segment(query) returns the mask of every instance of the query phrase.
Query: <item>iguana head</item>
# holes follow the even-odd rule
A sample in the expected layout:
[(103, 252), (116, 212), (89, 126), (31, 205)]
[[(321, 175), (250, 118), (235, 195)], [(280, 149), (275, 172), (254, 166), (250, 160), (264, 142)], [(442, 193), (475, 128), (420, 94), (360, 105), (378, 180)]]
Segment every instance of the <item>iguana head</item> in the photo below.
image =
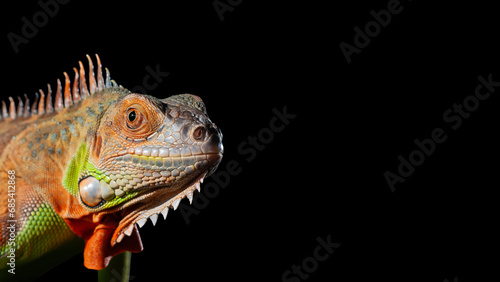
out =
[(94, 94), (87, 99), (103, 97), (100, 110), (92, 124), (88, 129), (87, 135), (68, 165), (63, 181), (65, 188), (78, 200), (79, 208), (85, 211), (86, 221), (66, 219), (74, 232), (86, 241), (84, 255), (87, 268), (98, 269), (105, 267), (112, 256), (124, 251), (142, 251), (142, 244), (138, 231), (149, 219), (155, 224), (160, 214), (166, 218), (169, 209), (176, 209), (183, 198), (193, 199), (193, 192), (200, 189), (200, 182), (214, 171), (222, 158), (223, 149), (221, 132), (208, 116), (203, 101), (195, 95), (183, 94), (161, 99), (146, 95), (129, 92), (113, 83), (105, 82), (99, 83), (103, 87), (93, 86), (90, 77), (90, 89), (94, 88)]

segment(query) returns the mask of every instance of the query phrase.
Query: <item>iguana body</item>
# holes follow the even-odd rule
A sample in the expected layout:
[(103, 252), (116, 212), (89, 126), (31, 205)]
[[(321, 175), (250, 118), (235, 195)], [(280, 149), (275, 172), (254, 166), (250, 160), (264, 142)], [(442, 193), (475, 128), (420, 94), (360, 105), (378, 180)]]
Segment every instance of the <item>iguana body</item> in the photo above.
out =
[[(149, 217), (154, 224), (161, 212), (165, 218), (169, 208), (176, 208), (182, 198), (187, 197), (192, 200), (194, 190), (199, 188), (200, 182), (216, 168), (222, 156), (222, 134), (208, 118), (203, 102), (197, 96), (186, 94), (173, 96), (160, 100), (150, 96), (132, 93), (110, 80), (109, 73), (103, 79), (99, 57), (97, 74), (95, 78), (91, 58), (87, 84), (82, 63), (72, 83), (66, 75), (64, 89), (59, 82), (53, 106), (50, 88), (47, 96), (40, 90), (41, 97), (31, 105), (19, 99), (17, 107), (11, 97), (9, 110), (4, 102), (0, 124), (0, 223), (1, 227), (0, 248), (0, 278), (7, 272), (11, 247), (15, 249), (15, 268), (29, 265), (45, 269), (83, 250), (85, 267), (98, 270), (104, 268), (113, 256), (125, 251), (138, 252), (143, 249), (137, 226), (143, 226)], [(10, 240), (12, 232), (16, 240)]]

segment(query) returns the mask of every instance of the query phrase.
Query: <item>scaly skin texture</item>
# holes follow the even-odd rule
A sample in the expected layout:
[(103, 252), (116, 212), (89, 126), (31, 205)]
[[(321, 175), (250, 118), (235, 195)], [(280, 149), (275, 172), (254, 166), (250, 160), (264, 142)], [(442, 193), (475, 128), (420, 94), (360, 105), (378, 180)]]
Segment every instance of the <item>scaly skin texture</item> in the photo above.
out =
[[(16, 268), (28, 265), (42, 265), (51, 267), (65, 258), (83, 250), (85, 267), (98, 270), (104, 268), (113, 256), (125, 251), (138, 252), (143, 248), (138, 229), (149, 219), (155, 223), (160, 213), (166, 217), (169, 208), (176, 208), (182, 198), (187, 197), (192, 200), (194, 190), (199, 188), (200, 182), (215, 170), (222, 157), (222, 134), (207, 116), (205, 106), (199, 97), (188, 94), (177, 95), (161, 100), (151, 96), (132, 93), (110, 80), (109, 72), (105, 81), (102, 77), (99, 57), (97, 76), (94, 78), (92, 63), (89, 57), (91, 71), (86, 84), (83, 66), (75, 74), (72, 87), (67, 75), (63, 90), (59, 84), (53, 107), (49, 91), (46, 102), (43, 96), (28, 109), (29, 102), (16, 108), (12, 100), (10, 110), (4, 104), (0, 126), (0, 224), (1, 228), (0, 247), (0, 270), (5, 273), (8, 268), (10, 249), (15, 248)], [(15, 228), (15, 240), (11, 240), (11, 227)], [(10, 195), (7, 185), (16, 186)], [(9, 207), (9, 198), (16, 204)]]

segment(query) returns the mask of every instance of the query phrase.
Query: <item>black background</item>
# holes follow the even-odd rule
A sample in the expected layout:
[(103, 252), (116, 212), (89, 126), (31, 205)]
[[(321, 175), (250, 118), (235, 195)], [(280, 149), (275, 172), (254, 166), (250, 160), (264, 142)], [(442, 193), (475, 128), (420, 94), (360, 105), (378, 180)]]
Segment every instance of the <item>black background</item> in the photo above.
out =
[[(155, 228), (149, 222), (140, 231), (145, 251), (133, 255), (131, 274), (135, 281), (281, 281), (283, 273), (312, 255), (319, 237), (330, 237), (341, 246), (308, 277), (307, 281), (452, 281), (500, 281), (497, 181), (498, 167), (498, 91), (482, 102), (455, 131), (443, 119), (443, 112), (474, 93), (480, 75), (500, 82), (500, 18), (493, 4), (420, 1), (400, 1), (402, 9), (348, 64), (338, 45), (342, 42), (354, 45), (354, 27), (364, 28), (373, 18), (369, 11), (387, 9), (388, 1), (333, 1), (328, 2), (281, 1), (243, 1), (220, 19), (212, 1), (147, 1), (123, 2), (73, 1), (61, 6), (59, 12), (15, 53), (7, 36), (10, 31), (21, 35), (22, 17), (30, 18), (42, 8), (34, 0), (2, 8), (2, 98), (26, 93), (32, 98), (38, 89), (61, 78), (89, 54), (97, 53), (118, 83), (130, 89), (142, 84), (147, 65), (171, 73), (150, 94), (161, 98), (180, 93), (191, 93), (202, 96), (211, 119), (221, 128), (224, 135), (225, 156), (218, 170), (223, 171), (230, 160), (238, 162), (242, 170), (197, 214), (189, 217), (189, 225), (179, 211), (170, 212), (166, 221), (160, 219)], [(447, 138), (393, 193), (386, 182), (384, 171), (397, 172), (399, 154), (406, 157), (417, 148), (413, 140), (430, 138), (434, 128), (444, 128)], [(274, 108), (281, 110), (297, 116), (248, 162), (249, 155), (238, 153), (238, 146), (270, 125)], [(82, 255), (77, 256), (47, 273), (38, 281), (95, 281), (97, 272), (84, 269)]]

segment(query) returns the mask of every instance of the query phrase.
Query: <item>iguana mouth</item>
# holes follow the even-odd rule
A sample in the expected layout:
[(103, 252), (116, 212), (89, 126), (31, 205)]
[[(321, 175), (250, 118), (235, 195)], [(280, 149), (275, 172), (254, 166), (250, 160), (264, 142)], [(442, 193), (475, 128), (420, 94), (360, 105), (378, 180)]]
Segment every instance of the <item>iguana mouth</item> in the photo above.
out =
[[(87, 268), (94, 269), (101, 269), (107, 265), (113, 256), (124, 251), (139, 252), (143, 249), (142, 243), (139, 232), (139, 228), (143, 226), (149, 218), (155, 225), (161, 213), (165, 219), (170, 208), (176, 210), (179, 206), (181, 200), (185, 198), (192, 202), (194, 195), (194, 190), (200, 191), (200, 185), (206, 177), (210, 175), (216, 168), (222, 157), (222, 154), (207, 154), (210, 165), (209, 169), (201, 171), (197, 174), (192, 174), (190, 178), (185, 178), (183, 182), (176, 182), (176, 185), (155, 185), (148, 187), (143, 187), (144, 190), (132, 199), (114, 207), (92, 215), (91, 220), (92, 223), (88, 222), (88, 226), (83, 226), (81, 222), (72, 225), (77, 232), (81, 228), (80, 236), (86, 240), (86, 246), (84, 252), (85, 259), (84, 263)], [(90, 228), (93, 233), (87, 233)]]
[[(134, 232), (138, 232), (137, 226), (140, 227), (144, 226), (148, 219), (155, 225), (161, 213), (166, 220), (169, 209), (176, 210), (178, 207), (182, 199), (187, 198), (191, 204), (192, 202), (195, 189), (200, 192), (201, 188), (200, 184), (202, 183), (207, 174), (208, 173), (203, 173), (190, 183), (185, 186), (187, 188), (176, 189), (171, 191), (169, 187), (156, 187), (139, 195), (133, 200), (128, 202), (123, 205), (123, 217), (115, 231), (111, 240), (111, 245), (113, 246), (122, 241), (126, 236), (131, 236)], [(169, 199), (165, 201), (166, 197)]]

